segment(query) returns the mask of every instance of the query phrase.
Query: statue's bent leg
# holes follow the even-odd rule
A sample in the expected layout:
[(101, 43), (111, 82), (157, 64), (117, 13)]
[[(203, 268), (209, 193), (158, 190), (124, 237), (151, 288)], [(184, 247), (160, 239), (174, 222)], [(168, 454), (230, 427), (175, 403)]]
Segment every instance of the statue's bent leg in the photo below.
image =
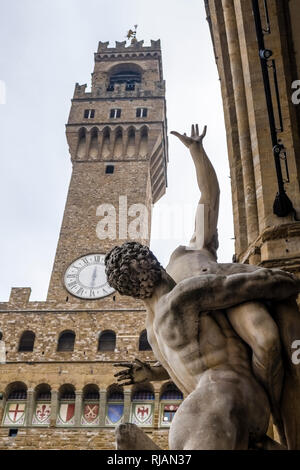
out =
[(200, 379), (199, 387), (186, 398), (177, 411), (170, 428), (169, 439), (169, 449), (174, 450), (248, 450), (249, 437), (253, 434), (259, 441), (267, 430), (269, 416), (268, 401), (261, 387), (257, 383), (257, 390), (253, 385), (254, 379), (245, 380), (240, 378), (240, 374), (230, 371), (215, 370), (204, 373), (205, 377)]
[(300, 450), (300, 365), (297, 357), (292, 356), (296, 352), (294, 342), (300, 340), (300, 313), (295, 299), (287, 299), (286, 301), (278, 302), (275, 306), (273, 314), (279, 329), (282, 343), (284, 365), (285, 369), (285, 375), (281, 403), (281, 412), (283, 419), (285, 431), (287, 439), (288, 448), (294, 450)]
[(281, 442), (286, 445), (286, 442), (280, 410), (280, 403), (284, 372), (281, 350), (281, 345), (278, 327), (265, 306), (260, 302), (247, 302), (227, 310), (227, 315), (233, 327), (237, 333), (251, 348), (253, 353), (252, 360), (253, 371), (255, 375), (265, 388), (269, 396), (273, 417), (279, 433)]

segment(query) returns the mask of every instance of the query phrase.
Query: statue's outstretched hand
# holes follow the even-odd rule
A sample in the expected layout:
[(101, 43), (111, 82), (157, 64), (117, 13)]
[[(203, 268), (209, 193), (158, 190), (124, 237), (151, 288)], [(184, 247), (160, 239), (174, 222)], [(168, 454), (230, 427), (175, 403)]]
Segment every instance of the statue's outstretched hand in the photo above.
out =
[(175, 131), (171, 131), (171, 135), (172, 134), (179, 138), (183, 144), (189, 148), (192, 144), (199, 143), (197, 144), (202, 144), (202, 140), (203, 140), (206, 134), (207, 128), (206, 124), (201, 135), (199, 135), (199, 128), (197, 123), (196, 125), (192, 125), (191, 130), (191, 136), (189, 137), (185, 134), (187, 133), (181, 134)]
[[(151, 366), (143, 362), (136, 358), (133, 362), (114, 363), (114, 367), (126, 367), (126, 369), (122, 370), (114, 375), (114, 377), (118, 377), (117, 382), (123, 382), (119, 385), (129, 385), (137, 383), (142, 383), (151, 380), (152, 376)], [(128, 380), (125, 382), (123, 381)]]

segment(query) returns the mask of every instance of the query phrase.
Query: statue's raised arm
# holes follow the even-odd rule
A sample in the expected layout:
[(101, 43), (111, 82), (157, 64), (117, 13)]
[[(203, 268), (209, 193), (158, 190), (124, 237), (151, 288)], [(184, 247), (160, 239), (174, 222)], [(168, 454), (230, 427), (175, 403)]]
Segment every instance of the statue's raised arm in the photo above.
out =
[(217, 227), (219, 204), (219, 195), (220, 193), (218, 181), (215, 171), (203, 147), (203, 140), (206, 134), (207, 126), (205, 126), (200, 136), (198, 125), (192, 125), (190, 138), (185, 134), (181, 134), (175, 131), (170, 132), (174, 135), (179, 138), (182, 143), (189, 149), (195, 165), (197, 180), (201, 195), (197, 209), (195, 223), (195, 231), (190, 242), (189, 247), (195, 249), (206, 249), (212, 253), (215, 258), (218, 246)]

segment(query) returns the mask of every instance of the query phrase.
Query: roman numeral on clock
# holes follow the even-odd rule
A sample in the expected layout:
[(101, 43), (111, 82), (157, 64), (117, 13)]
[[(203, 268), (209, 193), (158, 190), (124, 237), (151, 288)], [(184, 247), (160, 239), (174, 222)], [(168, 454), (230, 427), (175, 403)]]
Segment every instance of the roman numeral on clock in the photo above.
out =
[(74, 281), (70, 283), (69, 282), (68, 287), (72, 288), (78, 284), (76, 283), (78, 282)]

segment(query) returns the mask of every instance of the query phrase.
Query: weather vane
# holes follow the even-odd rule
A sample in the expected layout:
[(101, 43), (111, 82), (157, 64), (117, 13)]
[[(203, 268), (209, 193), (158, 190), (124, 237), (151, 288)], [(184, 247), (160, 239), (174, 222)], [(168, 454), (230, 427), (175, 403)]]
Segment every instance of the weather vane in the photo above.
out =
[(134, 25), (135, 30), (129, 29), (129, 30), (126, 37), (127, 37), (128, 40), (131, 39), (131, 42), (135, 42), (137, 41), (136, 37), (137, 31), (136, 32), (138, 25)]

